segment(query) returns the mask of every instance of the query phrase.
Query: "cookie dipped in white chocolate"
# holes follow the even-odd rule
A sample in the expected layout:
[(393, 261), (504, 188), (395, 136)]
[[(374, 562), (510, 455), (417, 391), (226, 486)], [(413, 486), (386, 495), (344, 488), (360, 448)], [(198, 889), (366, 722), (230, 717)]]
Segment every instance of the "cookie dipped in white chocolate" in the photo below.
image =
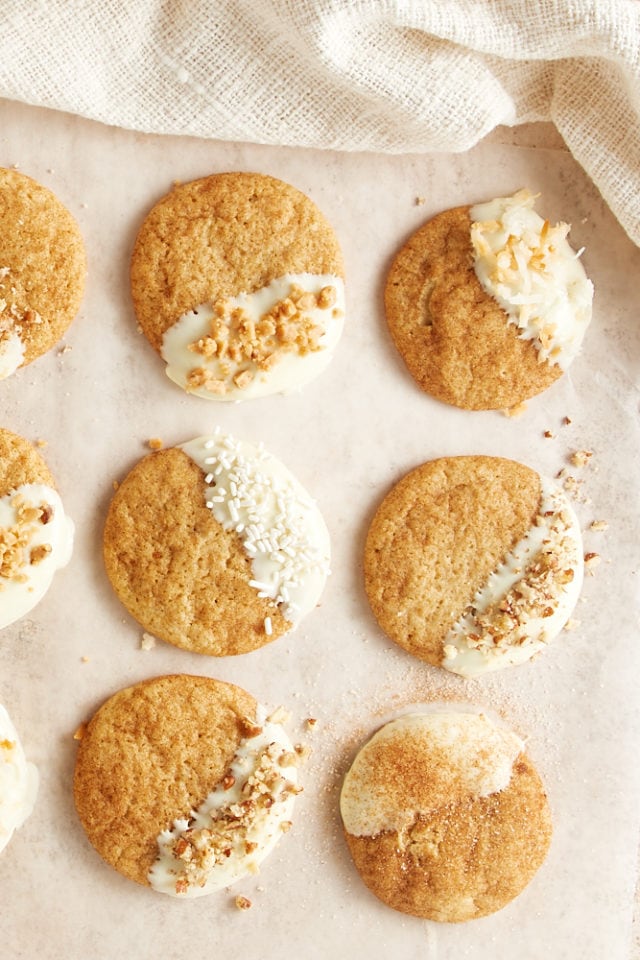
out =
[(0, 852), (7, 845), (15, 830), (21, 826), (32, 812), (38, 788), (38, 774), (34, 765), (27, 761), (17, 733), (5, 708), (0, 704)]
[(164, 333), (161, 352), (168, 377), (187, 392), (207, 399), (237, 401), (293, 391), (316, 378), (328, 365), (342, 333), (345, 309), (344, 281), (339, 277), (331, 275), (296, 274), (274, 279), (268, 285), (257, 291), (202, 304), (184, 315)]
[(500, 198), (471, 207), (471, 240), (474, 252), (474, 268), (482, 286), (500, 305), (515, 326), (519, 337), (533, 342), (540, 361), (557, 364), (564, 372), (578, 353), (592, 314), (593, 285), (587, 277), (579, 257), (566, 240), (570, 227), (563, 223), (552, 226), (533, 210), (536, 197), (527, 190), (521, 190), (512, 197)]
[(289, 830), (297, 788), (296, 754), (289, 738), (276, 716), (266, 717), (265, 708), (258, 706), (255, 733), (241, 740), (224, 779), (203, 801), (195, 811), (185, 811), (185, 818), (174, 821), (172, 828), (162, 832), (158, 838), (158, 856), (148, 875), (149, 882), (155, 890), (175, 897), (196, 898), (228, 886), (244, 876), (257, 873), (259, 865), (273, 849), (284, 832)]
[(472, 677), (508, 666), (520, 664), (530, 659), (556, 637), (566, 624), (578, 600), (583, 580), (583, 551), (579, 524), (564, 492), (552, 481), (541, 477), (541, 499), (535, 522), (492, 574), (444, 638), (442, 667), (465, 677)]

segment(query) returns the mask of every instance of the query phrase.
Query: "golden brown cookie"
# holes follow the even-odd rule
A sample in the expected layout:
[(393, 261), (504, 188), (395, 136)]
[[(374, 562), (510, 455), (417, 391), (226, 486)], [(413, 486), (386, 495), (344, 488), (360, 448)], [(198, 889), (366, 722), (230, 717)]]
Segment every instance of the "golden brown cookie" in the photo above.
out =
[(310, 198), (285, 182), (262, 174), (233, 172), (218, 174), (176, 186), (152, 208), (139, 230), (131, 260), (131, 289), (136, 315), (147, 338), (169, 365), (167, 374), (189, 392), (214, 399), (234, 399), (285, 391), (299, 385), (299, 369), (303, 370), (301, 383), (317, 374), (316, 362), (323, 366), (339, 337), (342, 322), (344, 269), (341, 252), (332, 227)]
[(406, 715), (386, 725), (361, 749), (343, 783), (340, 805), (346, 839), (355, 864), (365, 884), (379, 899), (400, 912), (442, 922), (462, 922), (500, 910), (524, 889), (545, 860), (552, 834), (550, 811), (542, 783), (519, 738), (478, 713), (434, 711)]
[(370, 525), (365, 546), (364, 568), (366, 592), (380, 627), (400, 646), (426, 661), (468, 677), (525, 661), (545, 647), (562, 629), (576, 603), (582, 583), (583, 557), (579, 525), (562, 489), (528, 467), (509, 459), (480, 456), (435, 459), (418, 467), (401, 479), (382, 501)]
[(200, 653), (221, 656), (250, 652), (293, 628), (317, 604), (328, 572), (329, 536), (316, 504), (282, 464), (261, 448), (218, 432), (175, 448), (153, 452), (134, 467), (118, 489), (109, 508), (104, 534), (104, 555), (107, 573), (116, 593), (133, 616), (151, 633), (176, 645)]
[(444, 402), (470, 410), (510, 408), (546, 389), (559, 378), (576, 354), (591, 316), (592, 287), (565, 238), (568, 227), (562, 223), (552, 228), (532, 210), (534, 197), (527, 191), (521, 191), (512, 198), (502, 198), (485, 205), (459, 207), (442, 212), (417, 230), (398, 253), (388, 274), (385, 291), (385, 308), (390, 333), (407, 367), (421, 389)]
[(50, 190), (16, 170), (0, 168), (0, 379), (32, 361), (51, 348), (63, 335), (78, 311), (83, 296), (86, 271), (86, 261), (83, 241), (77, 224), (71, 214)]
[(120, 691), (105, 702), (81, 732), (74, 777), (75, 805), (88, 838), (103, 859), (126, 877), (170, 895), (192, 897), (211, 892), (254, 870), (287, 828), (295, 792), (296, 771), (291, 745), (277, 717), (266, 717), (264, 709), (244, 689), (215, 679), (186, 675), (158, 677)]
[(49, 468), (28, 440), (0, 428), (0, 629), (19, 619), (34, 608), (48, 590), (56, 570), (68, 563), (72, 552), (74, 531), (73, 523), (66, 515)]

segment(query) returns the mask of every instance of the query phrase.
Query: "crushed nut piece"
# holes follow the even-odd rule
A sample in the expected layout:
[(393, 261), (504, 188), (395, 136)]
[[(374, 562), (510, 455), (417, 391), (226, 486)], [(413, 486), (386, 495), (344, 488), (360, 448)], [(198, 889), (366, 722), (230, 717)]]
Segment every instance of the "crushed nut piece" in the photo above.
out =
[(316, 718), (310, 717), (306, 719), (306, 726), (310, 729), (314, 728), (318, 722)]
[(287, 723), (290, 719), (290, 714), (284, 707), (278, 706), (267, 718), (267, 722), (279, 724)]
[(587, 552), (584, 557), (584, 566), (585, 570), (588, 574), (592, 575), (596, 567), (601, 563), (601, 559), (600, 555), (594, 552)]
[(543, 434), (544, 438), (555, 438), (555, 435), (549, 430), (545, 430)]
[(594, 520), (590, 525), (590, 530), (599, 532), (607, 530), (609, 526), (608, 522), (604, 520)]
[(52, 548), (51, 544), (46, 543), (34, 547), (30, 552), (30, 565), (38, 565), (47, 556), (52, 552)]
[(251, 908), (252, 904), (251, 900), (246, 897), (238, 894), (235, 898), (235, 903), (236, 907), (240, 910), (247, 910)]
[(580, 450), (573, 453), (570, 457), (570, 462), (577, 467), (584, 467), (589, 463), (593, 455), (592, 451), (584, 450)]

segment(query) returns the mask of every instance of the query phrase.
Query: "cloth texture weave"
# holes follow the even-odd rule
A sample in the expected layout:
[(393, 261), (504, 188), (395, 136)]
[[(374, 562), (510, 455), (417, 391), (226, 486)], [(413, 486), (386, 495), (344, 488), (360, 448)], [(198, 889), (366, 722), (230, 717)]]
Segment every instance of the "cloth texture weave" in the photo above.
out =
[(140, 131), (269, 144), (398, 153), (468, 150), (496, 126), (551, 120), (634, 242), (640, 245), (640, 0), (126, 0), (2, 0), (0, 7), (0, 97), (67, 111), (110, 124)]

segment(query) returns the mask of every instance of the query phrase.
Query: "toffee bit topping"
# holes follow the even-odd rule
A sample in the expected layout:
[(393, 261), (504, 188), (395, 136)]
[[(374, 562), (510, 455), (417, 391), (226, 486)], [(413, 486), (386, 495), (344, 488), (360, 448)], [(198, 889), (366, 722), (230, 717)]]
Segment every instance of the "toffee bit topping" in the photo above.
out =
[(218, 361), (216, 374), (204, 366), (194, 365), (187, 375), (187, 385), (193, 389), (203, 388), (214, 394), (223, 395), (233, 387), (243, 390), (261, 373), (268, 371), (287, 354), (305, 355), (323, 349), (320, 341), (325, 331), (310, 315), (314, 310), (331, 310), (337, 302), (336, 288), (328, 284), (315, 294), (291, 283), (287, 296), (278, 301), (255, 321), (243, 307), (234, 306), (230, 298), (216, 301), (213, 305), (213, 316), (208, 334), (190, 343), (187, 349), (207, 361), (214, 359)]
[(26, 572), (29, 566), (39, 564), (53, 551), (50, 544), (31, 545), (40, 525), (48, 524), (53, 516), (53, 507), (46, 503), (34, 504), (21, 494), (15, 494), (9, 501), (14, 513), (14, 523), (6, 527), (0, 527), (0, 586), (2, 580), (23, 583), (28, 579)]

